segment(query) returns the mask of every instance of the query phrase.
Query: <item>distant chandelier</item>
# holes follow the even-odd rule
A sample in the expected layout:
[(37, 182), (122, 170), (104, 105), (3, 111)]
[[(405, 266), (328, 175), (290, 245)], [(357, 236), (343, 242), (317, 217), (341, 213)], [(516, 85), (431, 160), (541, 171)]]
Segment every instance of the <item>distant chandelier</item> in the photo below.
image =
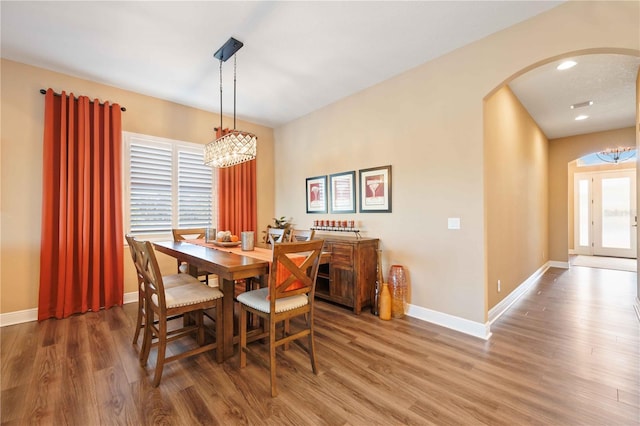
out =
[(634, 148), (628, 147), (622, 148), (618, 147), (618, 148), (607, 149), (603, 151), (596, 153), (597, 157), (601, 160), (610, 163), (618, 164), (619, 162), (623, 162), (628, 160), (634, 156), (635, 152)]
[[(236, 130), (236, 61), (235, 54), (243, 45), (243, 43), (231, 37), (214, 55), (220, 62), (220, 131), (222, 136), (214, 141), (207, 144), (204, 149), (204, 164), (218, 168), (223, 168), (228, 167), (255, 159), (256, 155), (257, 137), (252, 133)], [(223, 134), (222, 121), (222, 63), (233, 56), (234, 58), (234, 101), (233, 124), (233, 130)]]

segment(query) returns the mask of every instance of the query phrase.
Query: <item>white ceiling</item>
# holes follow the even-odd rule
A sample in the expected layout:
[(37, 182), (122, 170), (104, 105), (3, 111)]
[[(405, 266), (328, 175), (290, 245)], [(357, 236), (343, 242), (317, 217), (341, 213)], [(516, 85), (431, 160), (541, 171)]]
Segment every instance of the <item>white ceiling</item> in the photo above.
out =
[[(640, 66), (640, 57), (612, 54), (592, 54), (569, 58), (564, 58), (560, 61), (551, 62), (530, 71), (511, 82), (509, 86), (549, 139), (593, 132), (635, 126), (635, 88), (637, 73)], [(578, 64), (572, 68), (561, 71), (556, 69), (559, 63), (570, 58)], [(594, 105), (570, 109), (571, 105), (582, 103), (592, 101)], [(587, 119), (580, 121), (574, 119), (580, 115), (588, 115)]]
[[(1, 1), (1, 56), (5, 58), (218, 113), (219, 109), (219, 63), (212, 55), (231, 35), (246, 44), (238, 53), (237, 118), (274, 127), (288, 122), (462, 46), (557, 6), (561, 1), (301, 2), (153, 2), (13, 2)], [(512, 88), (544, 130), (556, 135), (575, 134), (576, 129), (557, 122), (567, 100), (595, 96), (576, 84), (553, 86), (556, 76), (554, 69), (531, 72), (512, 83)], [(232, 114), (232, 60), (224, 64), (224, 114)], [(607, 108), (607, 122), (625, 127), (629, 109), (626, 105)], [(588, 87), (600, 87), (603, 95), (611, 82), (592, 77)], [(601, 73), (628, 76), (628, 70), (618, 72), (617, 65), (599, 69)], [(548, 90), (555, 100), (541, 99)]]

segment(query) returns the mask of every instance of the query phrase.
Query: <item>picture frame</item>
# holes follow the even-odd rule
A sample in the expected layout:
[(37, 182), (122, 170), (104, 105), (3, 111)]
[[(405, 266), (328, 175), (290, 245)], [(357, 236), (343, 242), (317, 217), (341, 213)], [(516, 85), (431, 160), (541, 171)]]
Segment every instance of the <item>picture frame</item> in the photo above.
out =
[(312, 177), (306, 179), (306, 213), (327, 213), (327, 175)]
[(391, 165), (383, 166), (359, 170), (360, 201), (360, 205), (359, 209), (361, 213), (388, 213), (392, 212), (392, 172)]
[(330, 200), (330, 213), (356, 213), (355, 171), (338, 173), (329, 175)]

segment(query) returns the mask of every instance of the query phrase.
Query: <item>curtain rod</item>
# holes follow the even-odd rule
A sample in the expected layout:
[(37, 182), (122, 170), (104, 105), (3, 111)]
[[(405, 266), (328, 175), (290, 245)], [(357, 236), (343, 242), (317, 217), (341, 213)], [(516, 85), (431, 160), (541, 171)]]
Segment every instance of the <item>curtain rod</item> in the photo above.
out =
[[(40, 93), (44, 95), (45, 93), (46, 95), (46, 89), (40, 89)], [(126, 110), (126, 108), (121, 106), (121, 111), (125, 112)], [(61, 94), (57, 93), (54, 92), (54, 95), (57, 96), (61, 96)], [(93, 103), (93, 101), (90, 101), (90, 103)], [(103, 105), (102, 103), (99, 105)]]

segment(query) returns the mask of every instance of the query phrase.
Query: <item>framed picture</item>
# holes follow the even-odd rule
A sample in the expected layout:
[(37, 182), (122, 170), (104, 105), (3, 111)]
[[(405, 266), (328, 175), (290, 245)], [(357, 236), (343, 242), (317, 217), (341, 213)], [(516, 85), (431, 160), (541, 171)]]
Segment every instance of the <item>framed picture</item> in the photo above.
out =
[(330, 213), (356, 213), (355, 198), (355, 171), (351, 171), (349, 172), (331, 174), (329, 178), (330, 196)]
[(306, 179), (306, 213), (327, 213), (327, 176), (310, 177)]
[(392, 207), (391, 165), (379, 167), (359, 170), (360, 186), (360, 212), (364, 213), (387, 212), (392, 212)]

